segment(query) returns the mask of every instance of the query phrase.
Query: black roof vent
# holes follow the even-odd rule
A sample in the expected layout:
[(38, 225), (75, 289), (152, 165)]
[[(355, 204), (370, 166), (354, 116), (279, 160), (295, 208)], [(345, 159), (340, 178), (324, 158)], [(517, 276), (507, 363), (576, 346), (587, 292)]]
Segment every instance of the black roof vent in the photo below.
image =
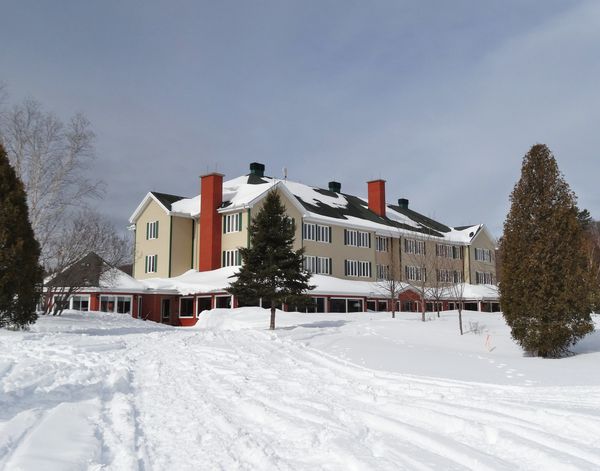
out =
[(330, 181), (328, 184), (329, 189), (331, 192), (340, 193), (341, 191), (341, 183), (334, 181)]
[(409, 200), (405, 198), (402, 198), (398, 199), (398, 206), (402, 209), (408, 209), (409, 205)]
[(254, 162), (250, 164), (250, 173), (253, 175), (260, 177), (264, 177), (265, 165), (261, 163), (255, 162)]

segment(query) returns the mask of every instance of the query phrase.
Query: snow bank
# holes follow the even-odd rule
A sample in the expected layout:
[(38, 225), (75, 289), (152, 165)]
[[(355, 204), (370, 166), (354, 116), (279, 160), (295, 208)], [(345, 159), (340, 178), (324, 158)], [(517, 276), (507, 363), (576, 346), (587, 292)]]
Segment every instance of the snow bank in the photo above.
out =
[(44, 317), (28, 332), (0, 332), (0, 469), (82, 470), (87, 469), (213, 469), (292, 470), (507, 469), (597, 470), (600, 466), (600, 376), (595, 374), (600, 356), (600, 334), (591, 334), (576, 347), (578, 354), (558, 361), (524, 357), (499, 314), (465, 312), (466, 335), (460, 337), (455, 312), (444, 312), (439, 319), (431, 313), (423, 324), (417, 314), (402, 313), (392, 320), (388, 313), (308, 314), (277, 312), (277, 331), (268, 331), (269, 311), (256, 308), (204, 311), (196, 328), (175, 328), (116, 314), (66, 312), (62, 317)]

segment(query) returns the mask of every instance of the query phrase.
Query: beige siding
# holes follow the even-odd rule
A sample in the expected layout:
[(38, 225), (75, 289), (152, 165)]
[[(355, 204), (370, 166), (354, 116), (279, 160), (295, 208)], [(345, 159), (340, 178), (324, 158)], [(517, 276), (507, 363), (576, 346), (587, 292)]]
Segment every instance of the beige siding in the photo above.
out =
[[(399, 241), (401, 245), (401, 280), (408, 282), (405, 275), (405, 267), (410, 265), (426, 269), (426, 285), (431, 286), (437, 284), (437, 271), (442, 270), (463, 271), (463, 276), (467, 277), (468, 273), (464, 270), (464, 260), (438, 256), (436, 250), (436, 244), (442, 244), (460, 247), (460, 244), (453, 244), (443, 239), (426, 239), (408, 236), (410, 237), (404, 237)], [(420, 240), (424, 240), (425, 244), (425, 255), (408, 253), (405, 250), (404, 239)], [(468, 251), (468, 247), (464, 247), (464, 255), (466, 258)]]
[[(234, 250), (238, 248), (247, 246), (248, 236), (248, 225), (249, 221), (248, 216), (248, 210), (238, 211), (241, 213), (242, 219), (241, 232), (231, 232), (226, 234), (222, 233), (222, 251), (229, 250)], [(224, 219), (222, 221), (222, 229), (224, 226)], [(223, 214), (221, 218), (225, 218), (226, 214)], [(226, 213), (229, 214), (235, 214), (233, 213)]]
[[(329, 257), (332, 259), (332, 276), (340, 278), (370, 281), (374, 281), (376, 273), (374, 240), (375, 235), (374, 232), (366, 231), (362, 231), (371, 233), (371, 248), (348, 246), (344, 245), (344, 227), (336, 226), (331, 225), (331, 243), (327, 243), (305, 240), (303, 242), (305, 249), (305, 254), (318, 256)], [(371, 277), (345, 277), (345, 260), (354, 260), (371, 262)]]
[(194, 221), (192, 219), (174, 216), (172, 216), (171, 223), (172, 223), (171, 244), (171, 276), (177, 276), (191, 269), (193, 264), (192, 258), (193, 230)]
[[(278, 191), (279, 195), (284, 206), (285, 206), (287, 215), (293, 219), (295, 223), (295, 232), (294, 243), (293, 247), (295, 251), (302, 247), (302, 216), (296, 207), (283, 192)], [(264, 203), (264, 197), (252, 207), (250, 215), (253, 217), (260, 211)], [(247, 230), (247, 227), (243, 225), (243, 229)], [(244, 247), (248, 243), (244, 242)], [(247, 242), (247, 232), (246, 234), (246, 240)]]
[[(472, 241), (470, 248), (469, 246), (470, 268), (470, 279), (472, 284), (476, 284), (476, 278), (475, 271), (492, 273), (494, 283), (496, 280), (495, 249), (494, 241), (489, 237), (485, 231), (481, 230)], [(490, 249), (492, 256), (491, 262), (475, 260), (475, 249), (477, 248)]]
[[(157, 203), (151, 199), (136, 221), (135, 240), (134, 277), (140, 279), (156, 277), (167, 277), (169, 273), (169, 252), (170, 230), (170, 218), (162, 207)], [(148, 222), (159, 221), (159, 226), (158, 239), (146, 240), (146, 226)], [(157, 273), (145, 273), (145, 257), (148, 255), (157, 255)]]

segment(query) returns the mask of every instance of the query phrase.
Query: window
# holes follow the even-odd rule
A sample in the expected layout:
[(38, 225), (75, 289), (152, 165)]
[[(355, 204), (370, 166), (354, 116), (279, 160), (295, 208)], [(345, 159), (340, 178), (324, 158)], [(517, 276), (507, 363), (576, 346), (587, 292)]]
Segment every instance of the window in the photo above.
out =
[(405, 274), (406, 280), (413, 281), (426, 281), (426, 269), (423, 267), (409, 266), (405, 266)]
[(147, 255), (145, 258), (145, 273), (156, 273), (157, 271), (157, 255)]
[(308, 255), (304, 257), (304, 269), (312, 274), (318, 274), (331, 275), (331, 258), (325, 257), (317, 257)]
[(198, 318), (203, 311), (212, 309), (212, 297), (208, 296), (206, 297), (196, 297), (197, 311)]
[(425, 255), (425, 242), (420, 240), (410, 239), (404, 239), (404, 249), (405, 253), (421, 255)]
[(345, 298), (330, 298), (330, 312), (338, 313), (353, 312), (363, 312), (363, 299)]
[(436, 244), (436, 256), (441, 257), (455, 259), (463, 259), (463, 246), (455, 246), (447, 244)]
[(492, 252), (490, 249), (476, 248), (475, 249), (475, 260), (477, 261), (492, 262)]
[(376, 251), (383, 252), (387, 252), (388, 250), (388, 242), (389, 238), (387, 237), (380, 236), (376, 236)]
[(75, 310), (84, 311), (88, 311), (89, 309), (89, 295), (74, 295), (71, 299), (71, 309)]
[(216, 296), (215, 299), (215, 307), (219, 309), (227, 309), (231, 308), (232, 304), (232, 296), (226, 295), (228, 296)]
[(482, 272), (476, 271), (476, 284), (493, 284), (493, 276), (491, 272)]
[(224, 215), (223, 220), (223, 233), (240, 232), (242, 229), (242, 213), (236, 213)]
[(170, 299), (164, 297), (161, 301), (161, 317), (162, 321), (170, 321), (170, 309), (171, 305), (170, 303)]
[(438, 269), (437, 272), (437, 280), (438, 282), (447, 283), (453, 282), (454, 278), (454, 272), (453, 270), (443, 269)]
[(122, 296), (100, 295), (100, 311), (105, 312), (111, 312), (131, 314), (131, 310), (132, 296)]
[(152, 222), (147, 222), (146, 227), (146, 239), (148, 240), (153, 239), (157, 239), (158, 235), (159, 221), (154, 221)]
[(344, 244), (348, 246), (365, 247), (371, 247), (371, 240), (370, 233), (363, 231), (345, 229), (344, 234)]
[(376, 267), (377, 273), (377, 280), (388, 280), (389, 278), (389, 265), (379, 265), (379, 263)]
[(194, 317), (194, 303), (192, 297), (184, 297), (179, 299), (179, 317)]
[(317, 241), (327, 243), (331, 242), (331, 226), (320, 225), (312, 223), (303, 223), (303, 239), (306, 240)]
[(353, 277), (371, 277), (371, 263), (368, 261), (345, 260), (345, 275)]
[(241, 257), (239, 252), (239, 248), (234, 250), (227, 250), (222, 252), (222, 267), (237, 266), (241, 266)]

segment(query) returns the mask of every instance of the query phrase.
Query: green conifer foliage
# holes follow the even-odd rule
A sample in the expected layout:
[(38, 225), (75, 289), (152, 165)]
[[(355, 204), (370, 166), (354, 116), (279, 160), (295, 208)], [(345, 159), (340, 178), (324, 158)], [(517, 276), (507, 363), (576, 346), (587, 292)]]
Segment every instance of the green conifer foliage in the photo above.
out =
[(555, 357), (566, 353), (571, 345), (593, 330), (590, 279), (583, 242), (583, 231), (579, 221), (575, 196), (559, 171), (555, 158), (545, 145), (535, 144), (523, 159), (521, 176), (510, 197), (511, 207), (505, 222), (501, 246), (503, 256), (501, 272), (500, 299), (505, 319), (510, 327), (513, 338), (529, 353), (544, 357)]
[(35, 307), (40, 295), (39, 291), (42, 281), (42, 270), (38, 261), (40, 250), (29, 221), (26, 197), (22, 182), (18, 179), (14, 170), (10, 165), (4, 148), (0, 143), (0, 327), (22, 328), (34, 322), (37, 318)]
[(270, 330), (275, 329), (275, 309), (277, 304), (292, 301), (296, 303), (306, 299), (306, 292), (314, 288), (308, 283), (311, 276), (302, 269), (304, 249), (294, 251), (293, 246), (295, 231), (294, 221), (287, 214), (278, 194), (275, 190), (268, 193), (263, 206), (253, 219), (249, 228), (250, 236), (250, 247), (240, 249), (242, 265), (237, 275), (237, 280), (230, 285), (229, 292), (244, 302), (251, 302), (261, 298), (265, 301), (270, 301), (271, 309)]

